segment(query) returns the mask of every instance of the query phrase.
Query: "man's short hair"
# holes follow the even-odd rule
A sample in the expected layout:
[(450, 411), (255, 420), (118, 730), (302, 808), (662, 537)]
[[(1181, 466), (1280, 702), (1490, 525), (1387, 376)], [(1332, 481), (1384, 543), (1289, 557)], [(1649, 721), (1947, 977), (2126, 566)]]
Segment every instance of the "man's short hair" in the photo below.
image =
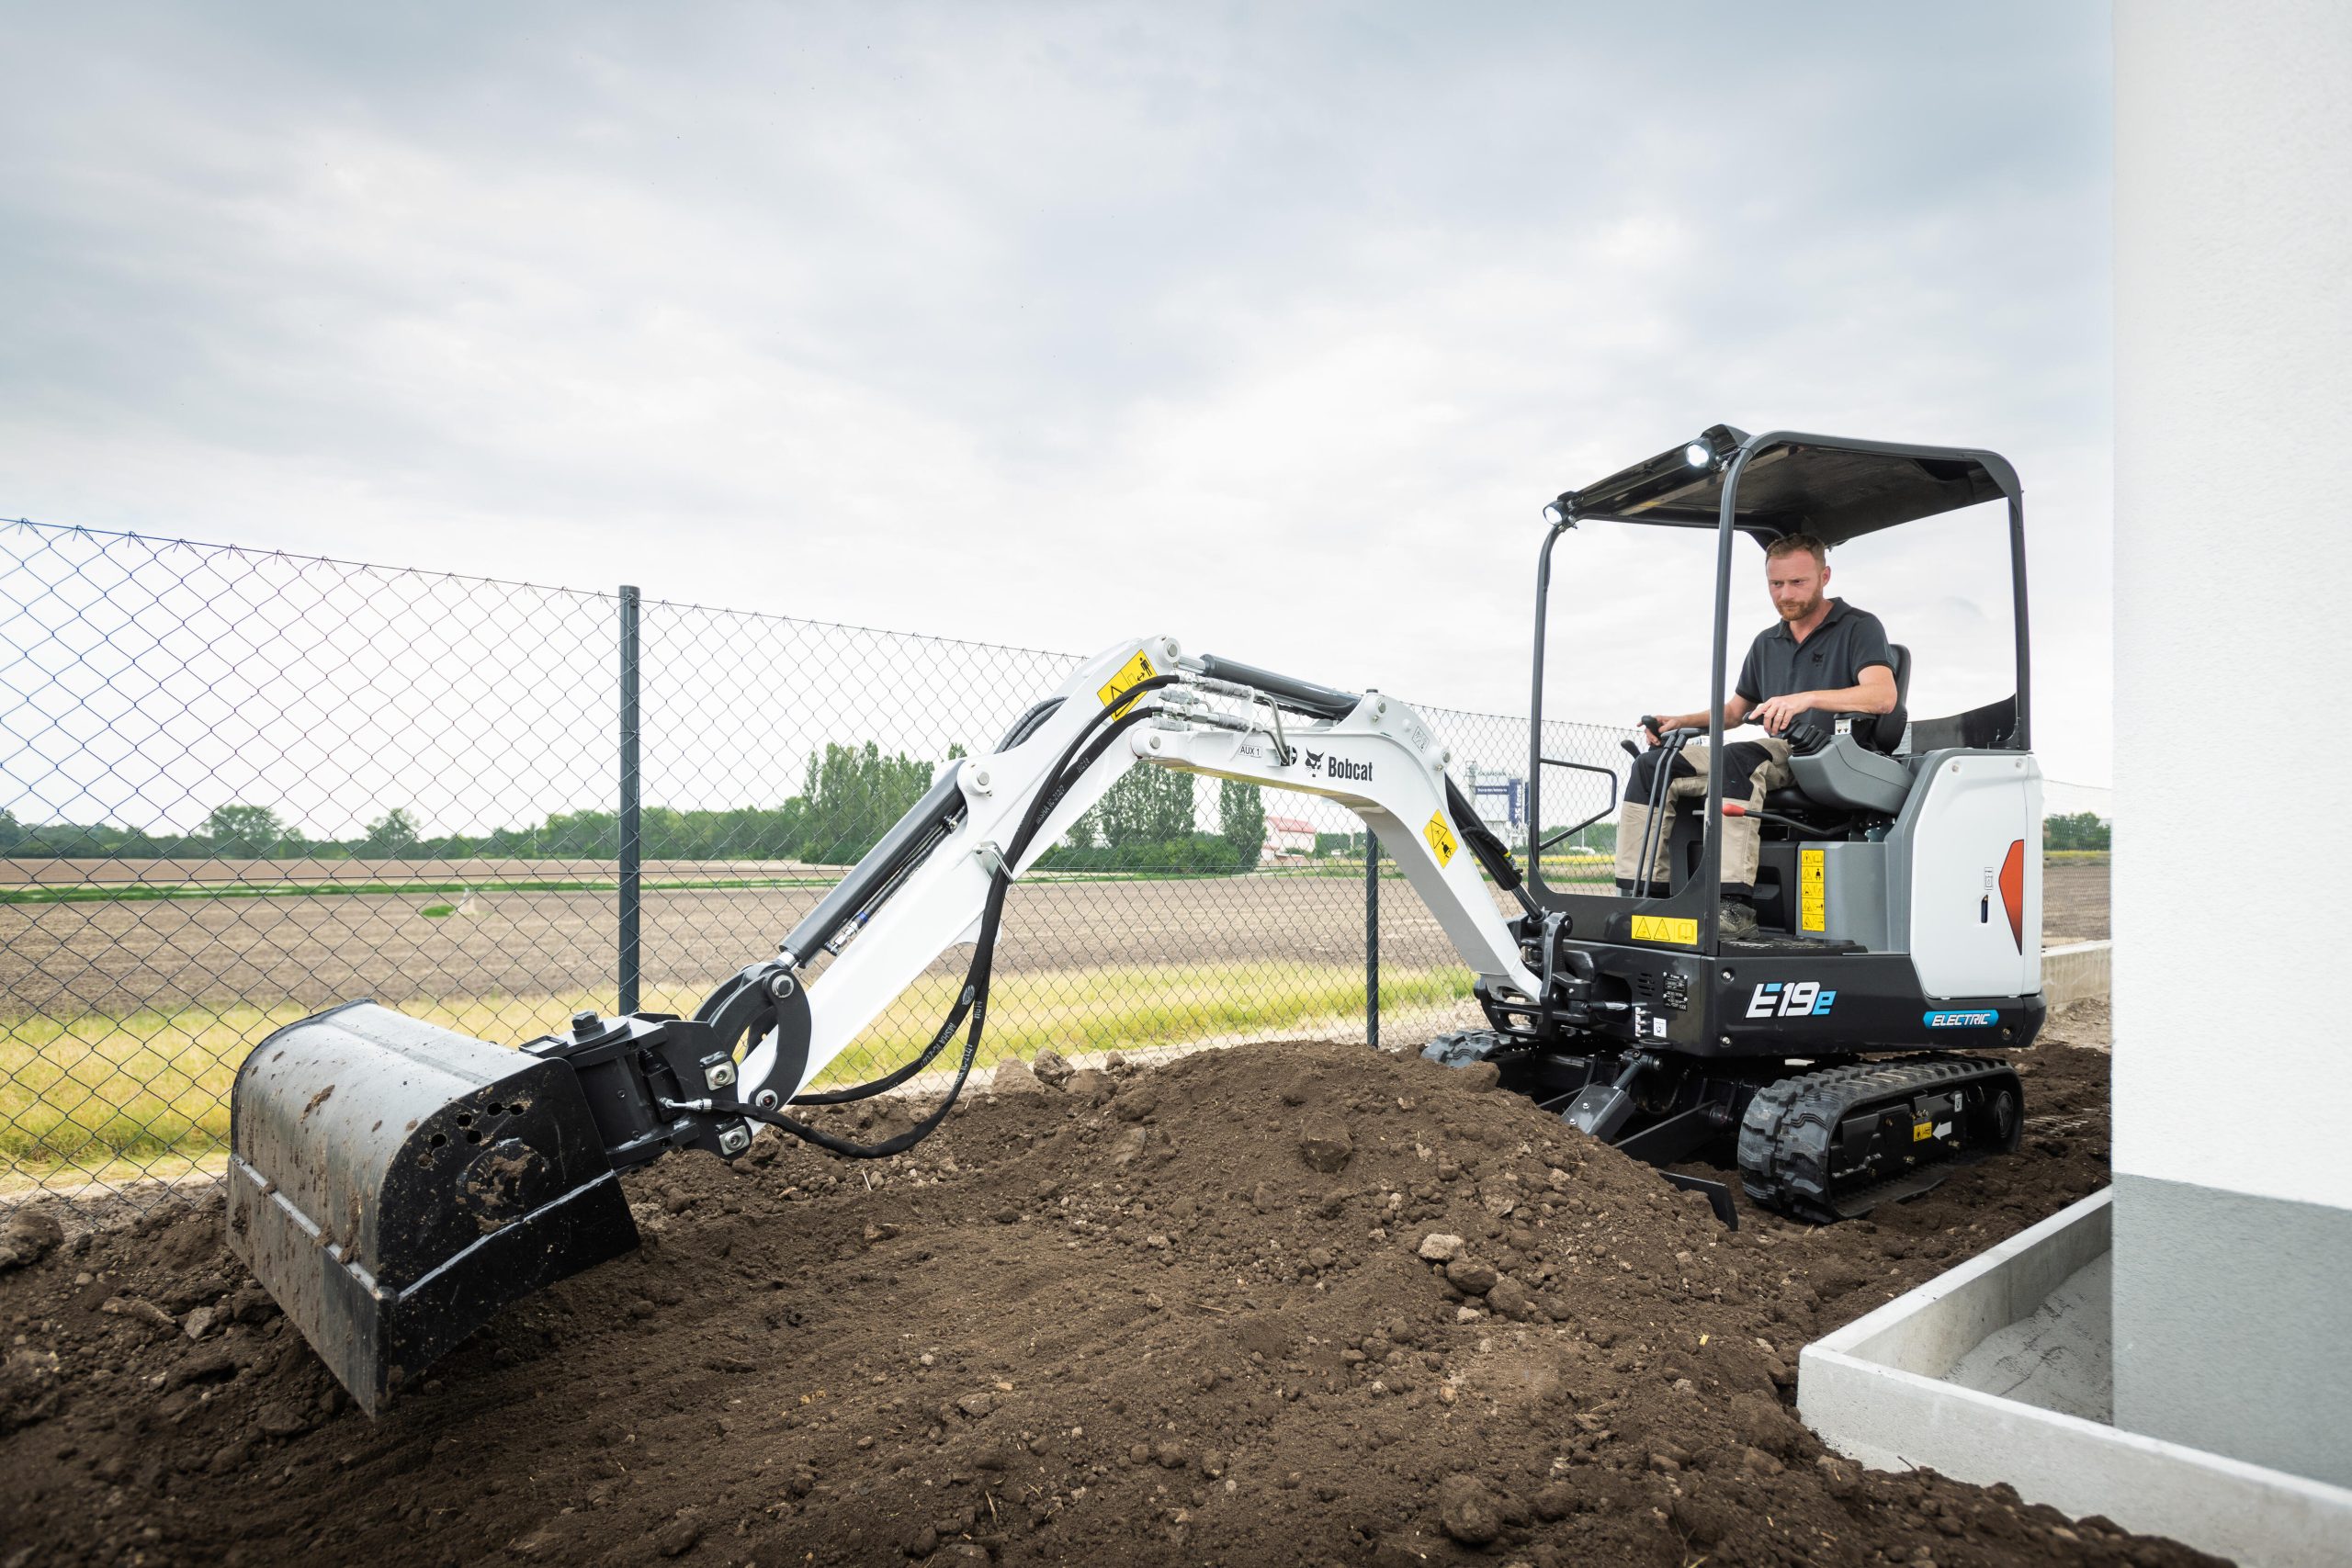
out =
[(1770, 542), (1766, 548), (1768, 561), (1802, 551), (1811, 553), (1818, 565), (1826, 566), (1826, 545), (1817, 537), (1809, 534), (1798, 533), (1781, 536)]

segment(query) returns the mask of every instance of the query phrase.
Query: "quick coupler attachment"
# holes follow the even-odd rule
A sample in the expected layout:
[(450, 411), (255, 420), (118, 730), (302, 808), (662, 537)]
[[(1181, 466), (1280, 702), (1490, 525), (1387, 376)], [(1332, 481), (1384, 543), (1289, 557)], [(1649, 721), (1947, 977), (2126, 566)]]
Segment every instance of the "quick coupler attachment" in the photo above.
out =
[(247, 1056), (232, 1085), (227, 1239), (361, 1407), (373, 1416), (395, 1390), (518, 1297), (637, 1247), (639, 1235), (576, 1074), (568, 1063), (501, 1048), (361, 1000), (273, 1032)]

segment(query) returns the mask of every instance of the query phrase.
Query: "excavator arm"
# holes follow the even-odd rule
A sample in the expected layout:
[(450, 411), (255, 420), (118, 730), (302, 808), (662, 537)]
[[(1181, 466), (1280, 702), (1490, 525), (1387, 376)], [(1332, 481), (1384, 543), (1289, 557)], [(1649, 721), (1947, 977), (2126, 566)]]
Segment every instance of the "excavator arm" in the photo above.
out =
[[(850, 1157), (887, 1157), (914, 1145), (945, 1118), (977, 1060), (1008, 889), (1132, 766), (1150, 765), (1323, 795), (1363, 818), (1490, 992), (1527, 998), (1539, 990), (1486, 879), (1525, 902), (1517, 869), (1446, 775), (1446, 748), (1410, 706), (1376, 692), (1341, 692), (1211, 656), (1187, 657), (1171, 637), (1118, 642), (1086, 661), (1014, 726), (992, 753), (945, 763), (928, 792), (765, 958), (718, 986), (693, 1017), (575, 1015), (571, 1030), (508, 1050), (356, 1001), (275, 1032), (250, 1053), (232, 1087), (229, 1239), (367, 1411), (507, 1303), (638, 1244), (616, 1173), (676, 1148), (739, 1156), (763, 1123)], [(829, 1066), (943, 952), (969, 947), (966, 984), (926, 1049), (891, 1072), (864, 1083), (818, 1088)], [(887, 1092), (922, 1072), (961, 1039), (954, 1078), (941, 1103), (910, 1130), (872, 1145), (843, 1140), (793, 1112)]]
[[(1171, 637), (1117, 644), (1085, 661), (994, 754), (961, 759), (944, 767), (931, 791), (782, 942), (778, 964), (796, 975), (826, 959), (820, 978), (806, 985), (809, 1017), (805, 1049), (770, 1034), (744, 1058), (742, 1097), (797, 1097), (946, 948), (978, 940), (993, 885), (1025, 874), (1128, 769), (1141, 763), (1320, 795), (1351, 808), (1376, 833), (1471, 969), (1498, 985), (1532, 994), (1536, 984), (1480, 874), (1477, 852), (1464, 846), (1475, 821), (1444, 773), (1446, 748), (1409, 705), (1379, 694), (1336, 693), (1214, 659), (1185, 660)], [(1074, 744), (1106, 731), (1105, 717), (1129, 721), (1080, 768), (1064, 761)], [(1504, 856), (1498, 869), (1515, 888), (1517, 871)], [(1156, 682), (1134, 699), (1125, 694), (1146, 682)], [(1044, 806), (1033, 830), (1023, 818)]]

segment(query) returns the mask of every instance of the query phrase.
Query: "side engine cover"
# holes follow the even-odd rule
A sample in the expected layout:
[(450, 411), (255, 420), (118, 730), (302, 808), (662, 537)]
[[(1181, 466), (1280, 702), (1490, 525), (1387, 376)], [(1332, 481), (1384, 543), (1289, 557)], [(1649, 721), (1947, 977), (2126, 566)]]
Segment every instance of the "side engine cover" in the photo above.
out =
[(2036, 995), (2041, 989), (2041, 779), (2033, 757), (2010, 750), (1940, 754), (1921, 784), (1924, 793), (1910, 831), (1909, 947), (1923, 991), (1930, 998), (1981, 998)]

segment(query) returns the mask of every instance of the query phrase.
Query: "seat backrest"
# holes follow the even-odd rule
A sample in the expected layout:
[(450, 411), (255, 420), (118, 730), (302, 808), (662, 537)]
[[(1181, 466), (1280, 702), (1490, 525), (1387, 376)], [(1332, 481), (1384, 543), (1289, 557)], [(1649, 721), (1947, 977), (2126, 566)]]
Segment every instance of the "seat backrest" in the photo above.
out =
[(1892, 711), (1868, 721), (1857, 720), (1853, 731), (1863, 745), (1883, 754), (1892, 755), (1900, 744), (1908, 721), (1907, 707), (1907, 691), (1912, 661), (1910, 650), (1905, 645), (1890, 644), (1890, 651), (1894, 659), (1893, 672), (1897, 690), (1897, 704)]

